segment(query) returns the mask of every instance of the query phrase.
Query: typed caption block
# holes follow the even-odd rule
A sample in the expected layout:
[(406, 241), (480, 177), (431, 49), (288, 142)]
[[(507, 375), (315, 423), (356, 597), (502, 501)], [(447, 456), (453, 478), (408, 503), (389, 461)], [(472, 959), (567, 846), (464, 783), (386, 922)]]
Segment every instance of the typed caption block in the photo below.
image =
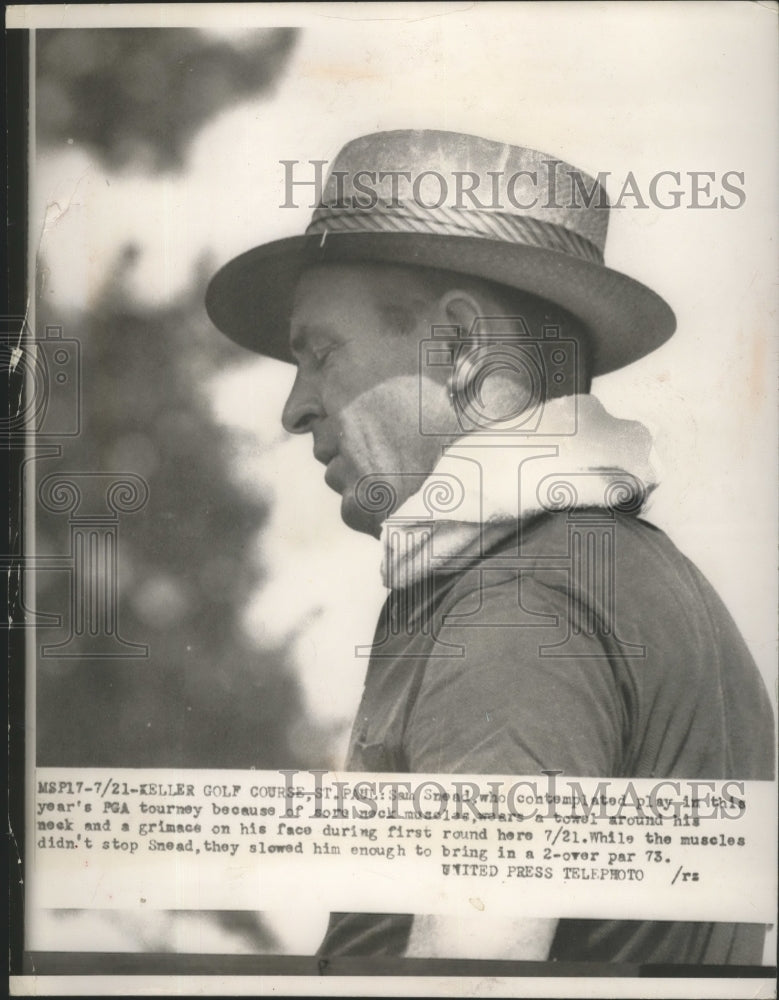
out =
[(573, 778), (554, 771), (527, 777), (348, 774), (318, 771), (125, 770), (38, 768), (30, 820), (33, 906), (48, 908), (280, 909), (302, 893), (331, 910), (531, 916), (771, 922), (776, 892), (774, 785), (764, 782)]

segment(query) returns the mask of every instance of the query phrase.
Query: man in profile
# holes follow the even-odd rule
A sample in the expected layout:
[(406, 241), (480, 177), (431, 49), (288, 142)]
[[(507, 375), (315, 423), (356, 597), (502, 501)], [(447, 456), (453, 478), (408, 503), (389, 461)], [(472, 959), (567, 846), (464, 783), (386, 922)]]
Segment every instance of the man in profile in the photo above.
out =
[[(655, 484), (649, 433), (637, 422), (614, 419), (590, 393), (591, 379), (637, 360), (667, 341), (676, 326), (671, 308), (648, 288), (603, 264), (609, 202), (597, 182), (569, 165), (533, 150), (452, 133), (399, 131), (362, 137), (341, 150), (306, 234), (258, 247), (226, 265), (210, 284), (206, 303), (215, 325), (242, 345), (298, 366), (282, 420), (289, 433), (312, 434), (314, 455), (325, 467), (325, 482), (340, 494), (344, 523), (380, 539), (388, 597), (379, 621), (346, 764), (352, 771), (537, 775), (545, 771), (606, 778), (768, 779), (773, 769), (773, 716), (758, 670), (725, 607), (697, 569), (641, 513)], [(321, 954), (583, 960), (653, 963), (746, 964), (762, 960), (762, 925), (523, 918), (506, 922), (481, 913), (466, 921), (422, 915), (333, 913)]]

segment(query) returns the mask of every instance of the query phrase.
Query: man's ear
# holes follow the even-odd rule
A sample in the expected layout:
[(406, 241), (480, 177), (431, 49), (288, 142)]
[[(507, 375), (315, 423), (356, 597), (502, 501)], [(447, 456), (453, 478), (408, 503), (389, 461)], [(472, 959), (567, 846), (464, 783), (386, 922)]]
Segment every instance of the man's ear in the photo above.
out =
[(447, 385), (450, 398), (459, 415), (476, 429), (485, 429), (499, 422), (514, 418), (531, 406), (538, 391), (521, 349), (510, 344), (501, 349), (489, 335), (485, 340), (483, 331), (473, 328), (477, 320), (488, 317), (492, 307), (462, 289), (453, 289), (442, 295), (438, 302), (437, 322), (452, 328), (453, 364), (448, 368)]
[[(457, 358), (457, 367), (461, 368), (473, 345), (470, 336), (474, 323), (485, 311), (475, 297), (468, 292), (458, 288), (454, 288), (444, 292), (436, 302), (432, 312), (432, 323), (439, 327), (452, 327), (451, 346), (454, 358)], [(446, 382), (450, 397), (454, 390), (455, 368), (443, 368), (439, 369), (442, 376), (446, 372)]]
[(456, 288), (447, 291), (439, 299), (436, 305), (436, 322), (441, 325), (457, 326), (459, 330), (459, 338), (468, 337), (474, 323), (483, 313), (483, 309), (475, 298), (468, 292)]

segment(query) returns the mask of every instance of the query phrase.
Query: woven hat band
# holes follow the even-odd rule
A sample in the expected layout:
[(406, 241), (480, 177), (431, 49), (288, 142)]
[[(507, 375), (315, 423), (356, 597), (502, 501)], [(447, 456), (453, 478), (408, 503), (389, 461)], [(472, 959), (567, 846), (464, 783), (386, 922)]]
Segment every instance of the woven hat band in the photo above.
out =
[(307, 235), (334, 233), (410, 233), (485, 238), (561, 252), (597, 264), (604, 264), (603, 253), (594, 243), (561, 225), (528, 216), (494, 211), (482, 211), (476, 208), (462, 209), (446, 206), (431, 208), (414, 201), (400, 201), (389, 207), (378, 205), (366, 211), (335, 204), (324, 204), (313, 211), (312, 220), (306, 230)]

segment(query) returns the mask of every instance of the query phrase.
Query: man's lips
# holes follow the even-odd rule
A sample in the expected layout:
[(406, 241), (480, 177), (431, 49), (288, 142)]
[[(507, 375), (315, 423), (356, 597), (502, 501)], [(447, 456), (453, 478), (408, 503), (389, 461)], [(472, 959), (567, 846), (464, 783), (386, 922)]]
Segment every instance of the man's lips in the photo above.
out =
[(344, 488), (345, 482), (342, 476), (344, 471), (341, 467), (341, 476), (339, 476), (339, 465), (338, 460), (339, 456), (336, 454), (328, 463), (324, 475), (324, 480), (327, 486), (336, 492), (341, 493)]
[(314, 456), (316, 460), (326, 466), (324, 477), (325, 483), (332, 489), (337, 492), (341, 492), (342, 485), (336, 477), (334, 470), (336, 468), (334, 464), (339, 455), (337, 451), (323, 448), (314, 448)]

